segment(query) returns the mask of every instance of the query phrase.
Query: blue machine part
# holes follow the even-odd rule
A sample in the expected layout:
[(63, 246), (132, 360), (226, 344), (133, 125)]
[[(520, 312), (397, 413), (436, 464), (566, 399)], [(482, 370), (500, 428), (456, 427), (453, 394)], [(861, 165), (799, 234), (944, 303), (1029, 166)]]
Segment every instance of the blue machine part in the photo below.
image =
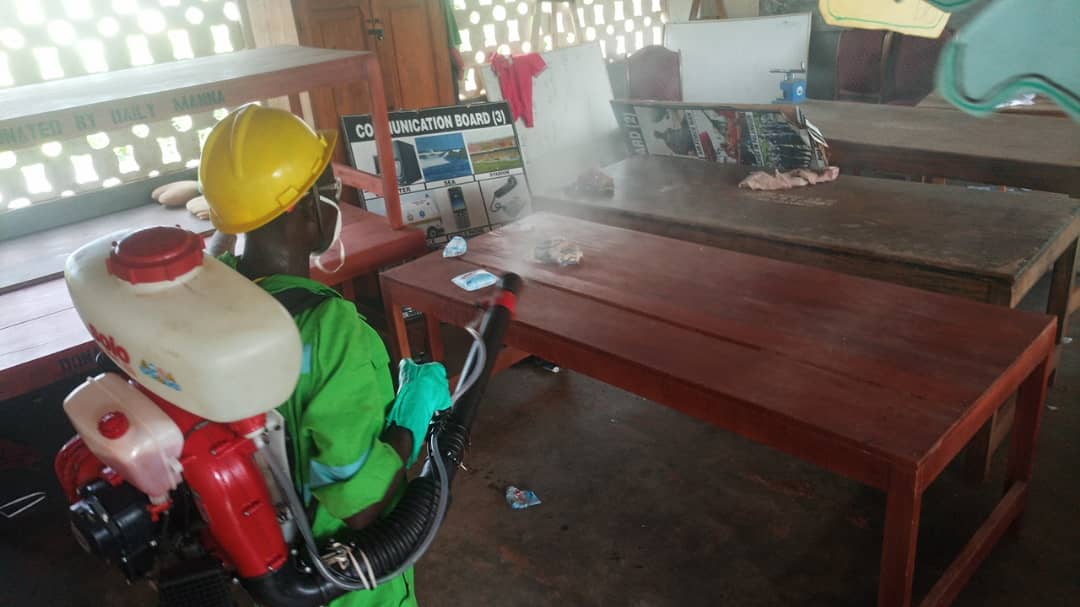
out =
[(781, 73), (786, 75), (780, 84), (781, 97), (775, 100), (774, 103), (780, 103), (797, 104), (805, 101), (807, 82), (805, 77), (806, 69), (805, 67), (798, 69), (774, 69), (769, 71), (772, 73)]

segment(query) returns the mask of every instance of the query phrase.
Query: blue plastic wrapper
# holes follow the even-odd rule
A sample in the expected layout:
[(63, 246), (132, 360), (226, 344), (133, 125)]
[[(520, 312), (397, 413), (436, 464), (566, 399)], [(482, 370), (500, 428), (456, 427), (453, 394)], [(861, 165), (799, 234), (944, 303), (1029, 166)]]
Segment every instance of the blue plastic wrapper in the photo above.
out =
[(467, 252), (467, 243), (465, 239), (459, 236), (454, 236), (447, 244), (444, 248), (442, 254), (444, 258), (450, 258), (462, 256)]
[(506, 490), (505, 496), (508, 503), (513, 509), (525, 509), (542, 503), (535, 493), (530, 490), (520, 489), (510, 485)]
[(485, 270), (480, 269), (471, 271), (457, 276), (451, 279), (454, 284), (467, 291), (473, 291), (485, 288), (496, 284), (498, 280), (495, 275)]

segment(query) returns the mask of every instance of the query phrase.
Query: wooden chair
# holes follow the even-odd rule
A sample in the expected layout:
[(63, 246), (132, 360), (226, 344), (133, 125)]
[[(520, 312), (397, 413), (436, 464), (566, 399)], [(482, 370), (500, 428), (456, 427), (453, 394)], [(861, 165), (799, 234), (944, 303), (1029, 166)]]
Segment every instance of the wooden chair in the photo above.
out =
[(703, 0), (692, 0), (689, 17), (689, 20), (700, 20), (712, 18), (723, 19), (728, 18), (724, 0), (714, 0), (716, 15), (709, 17), (705, 17), (703, 14)]
[(896, 34), (885, 55), (885, 75), (882, 87), (882, 102), (894, 105), (914, 106), (932, 92), (934, 87), (934, 76), (940, 54), (944, 46), (952, 38), (952, 31), (946, 29), (938, 38), (934, 39)]
[(682, 101), (681, 72), (681, 56), (679, 52), (670, 50), (662, 46), (652, 45), (646, 46), (629, 56), (626, 61), (627, 87), (629, 98), (666, 101)]
[(892, 32), (877, 30), (868, 30), (854, 29), (841, 32), (837, 48), (834, 99), (839, 100), (881, 103), (883, 83), (885, 79), (885, 57), (893, 36)]

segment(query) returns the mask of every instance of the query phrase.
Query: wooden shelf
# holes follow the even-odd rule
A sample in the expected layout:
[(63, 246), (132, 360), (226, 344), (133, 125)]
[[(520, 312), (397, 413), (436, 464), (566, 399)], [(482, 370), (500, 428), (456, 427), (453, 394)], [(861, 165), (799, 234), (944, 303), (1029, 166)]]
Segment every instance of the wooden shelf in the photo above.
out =
[[(0, 149), (17, 149), (151, 121), (157, 121), (180, 115), (288, 95), (296, 112), (299, 106), (298, 93), (307, 90), (362, 80), (370, 82), (373, 120), (380, 157), (391, 158), (392, 153), (385, 96), (377, 59), (373, 53), (288, 46), (280, 46), (239, 51), (227, 54), (159, 64), (11, 88), (0, 93)], [(385, 163), (383, 175), (374, 177), (383, 186), (378, 194), (387, 198), (390, 224), (396, 228), (402, 226), (394, 163)]]
[[(294, 113), (300, 110), (299, 92), (365, 80), (371, 95), (372, 119), (378, 153), (382, 158), (393, 158), (386, 100), (377, 57), (373, 53), (309, 48), (291, 46), (263, 48), (0, 90), (0, 149), (16, 149), (190, 113), (288, 95)], [(0, 282), (0, 307), (5, 313), (0, 322), (0, 400), (10, 398), (63, 378), (94, 369), (95, 346), (72, 305), (63, 280), (58, 278), (20, 288)], [(370, 271), (376, 263), (395, 263), (426, 250), (422, 232), (402, 229), (395, 163), (384, 163), (382, 176), (351, 170), (346, 179), (386, 198), (389, 217), (385, 219), (359, 211), (346, 211), (344, 234), (352, 263), (323, 279), (350, 283), (353, 272)], [(164, 216), (174, 212), (188, 217), (184, 211), (147, 206), (6, 243), (0, 250), (0, 261), (20, 265), (16, 283), (55, 277), (70, 250), (97, 234), (132, 226), (131, 222), (175, 223)], [(191, 218), (184, 226), (197, 229), (210, 227)]]
[(362, 56), (366, 53), (297, 47), (270, 47), (201, 58), (127, 69), (12, 88), (0, 93), (0, 147), (29, 146), (51, 140), (68, 138), (194, 112), (235, 106), (251, 101), (292, 94), (315, 87), (338, 84), (349, 79), (347, 75), (362, 73)]

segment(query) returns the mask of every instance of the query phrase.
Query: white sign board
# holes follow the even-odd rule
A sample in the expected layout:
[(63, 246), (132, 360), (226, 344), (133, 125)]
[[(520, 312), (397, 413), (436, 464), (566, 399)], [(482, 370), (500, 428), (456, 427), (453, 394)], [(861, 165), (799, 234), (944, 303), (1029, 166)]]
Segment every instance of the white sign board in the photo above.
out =
[(668, 24), (665, 29), (665, 47), (681, 52), (681, 76), (684, 101), (706, 103), (733, 103), (752, 104), (771, 103), (780, 96), (780, 84), (784, 74), (770, 73), (771, 69), (798, 69), (807, 65), (811, 24), (810, 12), (757, 18), (708, 20)]
[[(556, 184), (563, 185), (591, 166), (605, 166), (625, 156), (619, 128), (610, 106), (613, 95), (602, 53), (597, 42), (540, 53), (548, 66), (533, 79), (533, 95), (534, 127), (529, 128), (519, 121), (517, 131), (523, 157), (534, 191), (543, 191)], [(489, 101), (503, 100), (499, 80), (490, 66), (482, 67), (482, 76)]]

